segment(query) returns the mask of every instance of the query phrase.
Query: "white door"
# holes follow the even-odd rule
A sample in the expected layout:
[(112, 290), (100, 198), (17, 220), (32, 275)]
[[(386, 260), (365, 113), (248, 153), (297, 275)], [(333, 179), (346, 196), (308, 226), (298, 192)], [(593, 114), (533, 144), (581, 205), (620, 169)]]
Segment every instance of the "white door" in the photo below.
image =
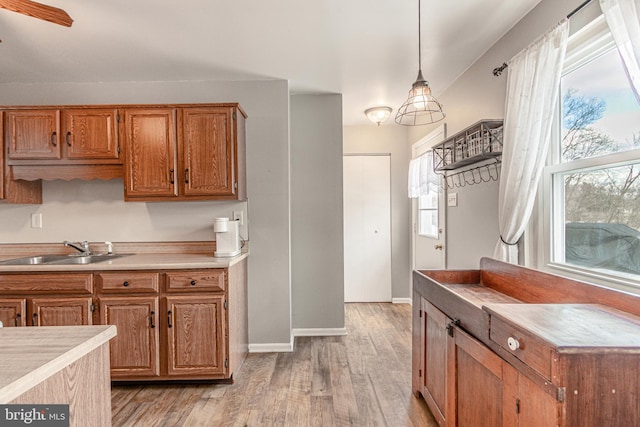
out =
[(344, 273), (345, 302), (391, 302), (391, 213), (390, 180), (390, 155), (348, 155), (343, 157), (344, 191)]
[[(446, 268), (445, 221), (446, 217), (446, 185), (443, 189), (443, 180), (440, 179), (436, 194), (431, 193), (419, 199), (412, 199), (412, 269), (442, 269)], [(430, 151), (433, 146), (446, 138), (446, 128), (443, 124), (417, 142), (412, 147), (412, 158), (430, 155)]]

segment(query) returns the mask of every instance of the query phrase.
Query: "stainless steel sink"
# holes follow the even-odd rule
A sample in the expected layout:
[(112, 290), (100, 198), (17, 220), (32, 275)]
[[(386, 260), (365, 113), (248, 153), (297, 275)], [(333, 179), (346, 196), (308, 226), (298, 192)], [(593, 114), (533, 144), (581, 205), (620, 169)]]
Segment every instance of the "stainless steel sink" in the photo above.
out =
[(49, 265), (54, 264), (91, 264), (105, 261), (131, 255), (132, 254), (102, 254), (82, 255), (71, 254), (73, 255), (40, 255), (0, 261), (0, 264), (5, 265), (40, 265), (45, 264)]

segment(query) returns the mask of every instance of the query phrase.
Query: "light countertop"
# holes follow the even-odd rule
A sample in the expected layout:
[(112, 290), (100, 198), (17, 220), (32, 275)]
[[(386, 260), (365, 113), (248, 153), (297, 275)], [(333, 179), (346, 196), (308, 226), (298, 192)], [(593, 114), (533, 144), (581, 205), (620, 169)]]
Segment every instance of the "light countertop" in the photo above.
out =
[(63, 369), (116, 336), (116, 327), (111, 325), (93, 325), (89, 326), (24, 327), (15, 328), (11, 327), (0, 328), (0, 404), (6, 404)]
[(185, 254), (168, 254), (164, 253), (152, 254), (148, 253), (142, 254), (134, 254), (91, 264), (52, 264), (30, 265), (0, 265), (0, 272), (35, 272), (64, 271), (68, 272), (79, 271), (124, 270), (150, 270), (227, 268), (248, 257), (248, 252), (244, 252), (239, 255), (232, 257), (215, 257), (211, 255)]

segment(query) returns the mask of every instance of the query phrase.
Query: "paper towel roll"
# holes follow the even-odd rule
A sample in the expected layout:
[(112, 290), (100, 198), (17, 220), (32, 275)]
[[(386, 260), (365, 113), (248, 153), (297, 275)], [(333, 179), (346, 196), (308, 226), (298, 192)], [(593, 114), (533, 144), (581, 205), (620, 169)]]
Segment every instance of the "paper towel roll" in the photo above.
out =
[(228, 226), (229, 218), (215, 218), (214, 221), (214, 232), (227, 232), (228, 230)]

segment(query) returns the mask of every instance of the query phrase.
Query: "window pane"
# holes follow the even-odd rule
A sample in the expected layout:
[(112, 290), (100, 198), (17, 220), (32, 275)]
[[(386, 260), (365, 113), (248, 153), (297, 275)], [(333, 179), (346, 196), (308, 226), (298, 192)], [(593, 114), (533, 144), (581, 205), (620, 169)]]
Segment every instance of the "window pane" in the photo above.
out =
[(631, 165), (564, 174), (565, 212), (565, 263), (570, 264), (636, 274), (640, 274), (640, 218), (640, 162)]
[(437, 238), (438, 236), (438, 210), (419, 210), (419, 234), (422, 235)]
[(562, 130), (561, 157), (564, 162), (632, 149), (640, 147), (640, 108), (631, 89), (616, 48), (562, 77)]

